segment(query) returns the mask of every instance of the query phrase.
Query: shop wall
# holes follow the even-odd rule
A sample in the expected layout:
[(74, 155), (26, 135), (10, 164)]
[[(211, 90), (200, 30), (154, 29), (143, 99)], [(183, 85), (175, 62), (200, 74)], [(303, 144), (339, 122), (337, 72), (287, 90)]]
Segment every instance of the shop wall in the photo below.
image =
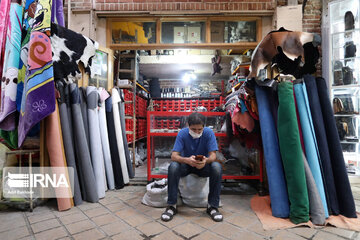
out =
[(196, 10), (267, 10), (274, 10), (276, 4), (276, 0), (231, 0), (233, 1), (225, 0), (71, 0), (71, 4), (72, 10), (77, 10), (94, 9), (100, 11), (163, 11)]

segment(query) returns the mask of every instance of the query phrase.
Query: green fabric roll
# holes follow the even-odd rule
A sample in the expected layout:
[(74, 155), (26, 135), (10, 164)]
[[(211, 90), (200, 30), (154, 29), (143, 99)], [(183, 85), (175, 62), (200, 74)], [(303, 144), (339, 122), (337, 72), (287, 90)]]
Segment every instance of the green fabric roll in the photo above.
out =
[(280, 150), (284, 167), (290, 204), (290, 220), (296, 224), (310, 221), (309, 220), (309, 204), (307, 188), (305, 174), (304, 165), (302, 157), (302, 151), (298, 126), (296, 113), (296, 109), (294, 100), (293, 85), (291, 82), (281, 82), (278, 87), (279, 104), (278, 115), (278, 130)]
[(17, 128), (14, 130), (10, 131), (0, 130), (0, 137), (3, 138), (7, 146), (12, 149), (17, 149), (18, 147), (18, 133)]

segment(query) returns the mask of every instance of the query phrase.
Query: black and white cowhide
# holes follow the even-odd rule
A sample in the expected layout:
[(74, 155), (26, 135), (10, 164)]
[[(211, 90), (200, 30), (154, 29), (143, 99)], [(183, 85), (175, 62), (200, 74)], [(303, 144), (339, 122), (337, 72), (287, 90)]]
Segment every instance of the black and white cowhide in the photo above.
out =
[(95, 51), (98, 47), (98, 43), (81, 34), (80, 34), (56, 24), (52, 23), (51, 26), (51, 41), (53, 57), (54, 72), (54, 76), (55, 80), (60, 79), (71, 79), (76, 76), (80, 74), (80, 71), (78, 65), (80, 61), (84, 64), (85, 70), (90, 76), (91, 73), (90, 68), (93, 56), (95, 55)]

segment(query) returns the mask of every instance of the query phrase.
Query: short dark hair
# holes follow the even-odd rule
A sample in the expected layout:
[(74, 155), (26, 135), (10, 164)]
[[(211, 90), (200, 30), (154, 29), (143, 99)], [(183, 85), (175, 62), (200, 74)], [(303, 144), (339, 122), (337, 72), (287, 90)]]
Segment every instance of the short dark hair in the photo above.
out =
[(193, 112), (195, 113), (190, 114), (188, 118), (188, 124), (189, 126), (194, 125), (200, 124), (204, 126), (205, 124), (205, 116), (197, 112)]

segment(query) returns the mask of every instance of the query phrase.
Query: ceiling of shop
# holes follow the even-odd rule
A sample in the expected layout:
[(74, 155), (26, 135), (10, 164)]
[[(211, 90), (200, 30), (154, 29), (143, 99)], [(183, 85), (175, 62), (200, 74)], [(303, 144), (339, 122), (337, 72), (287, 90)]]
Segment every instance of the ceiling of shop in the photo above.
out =
[(169, 80), (176, 79), (181, 79), (183, 75), (186, 71), (194, 71), (194, 72), (199, 80), (227, 80), (231, 74), (230, 69), (231, 66), (230, 61), (234, 58), (231, 56), (222, 56), (220, 65), (222, 68), (221, 74), (216, 74), (212, 77), (211, 75), (213, 67), (211, 62), (211, 58), (215, 56), (211, 55), (203, 55), (199, 56), (193, 55), (182, 56), (166, 55), (159, 56), (140, 56), (140, 73), (144, 75), (148, 78), (156, 78)]

